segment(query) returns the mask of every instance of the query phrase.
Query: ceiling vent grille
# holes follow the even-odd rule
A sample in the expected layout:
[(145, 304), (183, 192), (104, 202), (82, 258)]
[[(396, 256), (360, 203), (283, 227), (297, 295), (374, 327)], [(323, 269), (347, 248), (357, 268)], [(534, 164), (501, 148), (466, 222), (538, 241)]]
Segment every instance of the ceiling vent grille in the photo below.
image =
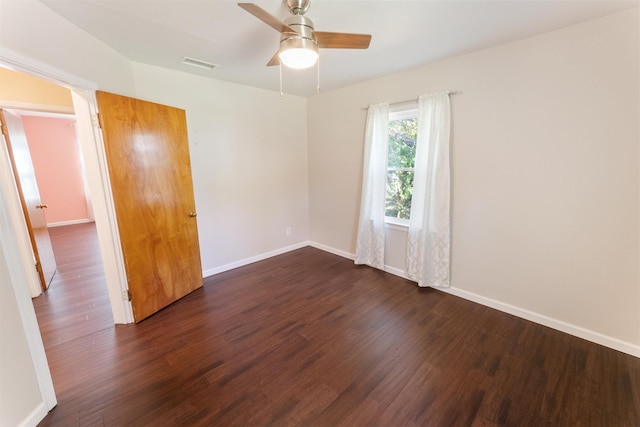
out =
[(182, 57), (184, 58), (180, 61), (183, 65), (184, 64), (204, 69), (209, 70), (213, 70), (218, 67), (218, 65), (188, 57)]

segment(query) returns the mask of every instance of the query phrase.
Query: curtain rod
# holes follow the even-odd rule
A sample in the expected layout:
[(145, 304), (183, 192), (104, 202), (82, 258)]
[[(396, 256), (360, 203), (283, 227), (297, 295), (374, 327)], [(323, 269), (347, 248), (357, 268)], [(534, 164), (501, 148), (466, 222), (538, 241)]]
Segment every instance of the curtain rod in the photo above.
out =
[[(419, 98), (415, 98), (417, 99), (412, 99), (408, 100), (389, 103), (389, 106), (401, 104), (410, 102), (414, 101), (418, 101)], [(444, 91), (449, 95), (453, 95), (461, 93), (461, 91)], [(365, 106), (361, 108), (363, 109), (361, 110), (368, 110), (369, 106)]]

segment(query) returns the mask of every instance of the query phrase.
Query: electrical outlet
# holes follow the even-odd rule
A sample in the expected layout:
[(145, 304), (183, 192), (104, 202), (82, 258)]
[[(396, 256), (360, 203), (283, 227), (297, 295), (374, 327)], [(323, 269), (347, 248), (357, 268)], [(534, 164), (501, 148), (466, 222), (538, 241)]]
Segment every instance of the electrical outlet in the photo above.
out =
[(292, 232), (292, 231), (291, 227), (287, 227), (285, 231), (286, 236), (291, 236)]

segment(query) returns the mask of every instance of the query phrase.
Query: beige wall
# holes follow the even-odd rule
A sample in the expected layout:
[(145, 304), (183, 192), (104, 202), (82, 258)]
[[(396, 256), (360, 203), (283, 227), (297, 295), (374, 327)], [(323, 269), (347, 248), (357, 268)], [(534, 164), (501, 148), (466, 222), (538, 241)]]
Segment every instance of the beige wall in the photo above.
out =
[[(361, 178), (365, 112), (362, 107), (374, 102), (407, 100), (436, 90), (458, 90), (452, 99), (452, 186), (452, 286), (465, 296), (478, 296), (535, 316), (627, 344), (637, 352), (640, 348), (639, 210), (639, 54), (638, 9), (636, 9), (525, 40), (436, 63), (310, 98), (308, 106), (310, 239), (339, 252), (354, 253)], [(405, 232), (388, 229), (387, 262), (391, 268), (403, 269)]]

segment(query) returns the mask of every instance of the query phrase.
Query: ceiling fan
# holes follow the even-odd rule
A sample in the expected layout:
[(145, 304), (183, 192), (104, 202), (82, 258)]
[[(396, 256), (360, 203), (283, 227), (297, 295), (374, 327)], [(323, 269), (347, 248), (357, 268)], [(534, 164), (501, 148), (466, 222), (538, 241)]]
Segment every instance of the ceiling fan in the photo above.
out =
[(301, 69), (310, 67), (316, 63), (318, 56), (318, 48), (363, 49), (368, 49), (372, 35), (314, 31), (313, 21), (304, 16), (310, 5), (310, 0), (283, 0), (292, 15), (286, 18), (283, 22), (253, 3), (238, 3), (239, 6), (276, 30), (281, 33), (280, 48), (266, 65), (270, 66), (282, 64), (288, 67)]

